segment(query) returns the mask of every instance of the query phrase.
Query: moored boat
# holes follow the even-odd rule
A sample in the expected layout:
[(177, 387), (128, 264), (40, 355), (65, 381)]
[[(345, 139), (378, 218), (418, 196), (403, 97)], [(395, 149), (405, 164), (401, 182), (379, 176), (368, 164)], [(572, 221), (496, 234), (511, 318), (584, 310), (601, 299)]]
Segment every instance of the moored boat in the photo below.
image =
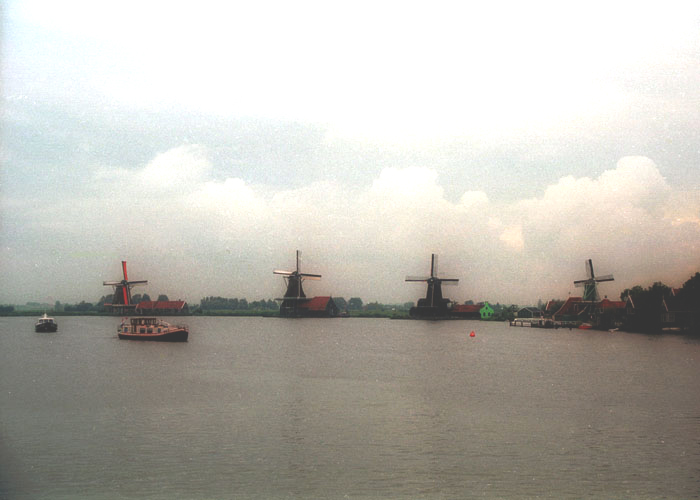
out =
[(57, 332), (58, 326), (54, 319), (55, 318), (48, 317), (45, 312), (42, 317), (38, 319), (35, 325), (35, 332)]
[(157, 318), (151, 317), (125, 318), (118, 328), (118, 335), (120, 339), (150, 341), (185, 342), (188, 340), (188, 326), (180, 325), (175, 326)]

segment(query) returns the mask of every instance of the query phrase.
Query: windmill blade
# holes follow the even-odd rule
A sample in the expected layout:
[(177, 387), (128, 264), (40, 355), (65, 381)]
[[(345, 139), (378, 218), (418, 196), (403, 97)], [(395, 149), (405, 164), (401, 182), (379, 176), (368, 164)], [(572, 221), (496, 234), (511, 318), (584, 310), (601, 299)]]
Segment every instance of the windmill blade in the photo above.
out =
[(127, 284), (130, 285), (137, 285), (146, 284), (149, 282), (146, 280), (138, 280), (134, 281), (128, 281)]
[(575, 281), (574, 283), (575, 287), (580, 288), (580, 287), (584, 287), (590, 282), (587, 280), (583, 280), (585, 281)]
[(431, 277), (436, 277), (438, 274), (438, 256), (435, 254), (431, 254), (431, 274), (430, 272)]
[(300, 267), (300, 262), (301, 252), (300, 250), (296, 250), (296, 272), (299, 273)]
[(614, 281), (614, 279), (613, 275), (605, 275), (603, 276), (597, 277), (596, 276), (595, 281), (599, 282), (610, 281)]
[(322, 276), (313, 274), (300, 273), (299, 275), (303, 277), (308, 280), (320, 280)]
[(594, 278), (594, 273), (593, 269), (592, 260), (590, 259), (589, 258), (586, 262), (586, 269), (587, 275), (589, 278), (590, 279)]
[(123, 283), (120, 281), (104, 281), (103, 284), (105, 286), (115, 286), (120, 285)]
[(295, 273), (290, 271), (277, 270), (273, 270), (273, 274), (289, 276), (293, 274)]
[(127, 272), (127, 262), (125, 261), (121, 261), (123, 269), (123, 274), (125, 282), (126, 281), (128, 281)]
[(128, 291), (128, 287), (124, 286), (125, 287), (122, 287), (124, 301), (124, 305), (128, 305), (130, 304)]
[(591, 279), (588, 279), (584, 280), (576, 280), (575, 279), (574, 284), (583, 284), (592, 282), (592, 280)]
[(405, 281), (416, 282), (424, 282), (430, 280), (430, 277), (410, 276), (406, 276)]
[(457, 279), (439, 279), (441, 280), (437, 280), (443, 285), (451, 286), (455, 286), (458, 285), (459, 280)]

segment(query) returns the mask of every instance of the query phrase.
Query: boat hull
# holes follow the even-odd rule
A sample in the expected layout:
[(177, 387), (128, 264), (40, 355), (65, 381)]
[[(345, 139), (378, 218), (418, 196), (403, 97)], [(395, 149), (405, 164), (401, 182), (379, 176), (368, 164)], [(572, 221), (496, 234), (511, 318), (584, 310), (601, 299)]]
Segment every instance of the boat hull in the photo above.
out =
[(57, 324), (55, 323), (41, 323), (43, 324), (39, 324), (35, 325), (35, 332), (42, 333), (47, 333), (56, 332), (58, 328)]
[(188, 338), (188, 330), (182, 328), (178, 328), (166, 332), (158, 333), (125, 333), (119, 332), (118, 335), (120, 339), (129, 340), (148, 341), (171, 342), (187, 342)]

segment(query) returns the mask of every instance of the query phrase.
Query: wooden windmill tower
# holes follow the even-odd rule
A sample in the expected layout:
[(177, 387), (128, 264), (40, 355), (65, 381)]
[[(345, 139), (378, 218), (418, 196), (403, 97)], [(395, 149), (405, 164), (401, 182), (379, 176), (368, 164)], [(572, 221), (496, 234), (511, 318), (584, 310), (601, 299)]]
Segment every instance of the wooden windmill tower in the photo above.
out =
[(437, 276), (438, 272), (438, 256), (432, 253), (431, 260), (431, 267), (430, 276), (426, 277), (407, 276), (405, 281), (410, 282), (427, 282), (427, 290), (426, 297), (418, 300), (417, 306), (412, 308), (409, 313), (412, 317), (435, 317), (446, 316), (448, 313), (449, 299), (443, 297), (442, 290), (442, 285), (458, 285), (459, 279), (453, 278), (440, 278)]
[(585, 262), (588, 279), (574, 281), (575, 287), (584, 287), (583, 302), (588, 302), (592, 303), (600, 301), (600, 296), (598, 292), (597, 285), (600, 282), (613, 281), (614, 279), (613, 275), (595, 276), (591, 258)]
[(275, 299), (281, 301), (280, 310), (280, 316), (289, 317), (299, 316), (299, 305), (303, 302), (308, 300), (303, 290), (302, 283), (305, 280), (320, 280), (322, 276), (317, 274), (303, 273), (300, 270), (300, 259), (301, 253), (298, 249), (296, 252), (296, 270), (292, 271), (274, 270), (273, 273), (284, 276), (287, 287), (283, 298)]
[(103, 281), (104, 286), (114, 286), (114, 291), (111, 304), (105, 304), (105, 306), (111, 307), (112, 311), (122, 314), (132, 313), (137, 304), (131, 304), (131, 287), (133, 286), (147, 284), (148, 280), (135, 280), (129, 281), (127, 273), (127, 265), (126, 261), (122, 261), (123, 276), (123, 280), (119, 281)]

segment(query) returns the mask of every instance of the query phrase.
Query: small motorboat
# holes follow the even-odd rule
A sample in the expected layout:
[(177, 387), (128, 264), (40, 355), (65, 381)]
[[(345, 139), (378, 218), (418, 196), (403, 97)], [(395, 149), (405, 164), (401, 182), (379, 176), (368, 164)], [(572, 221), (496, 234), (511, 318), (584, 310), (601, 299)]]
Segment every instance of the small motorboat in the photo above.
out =
[(134, 318), (125, 318), (120, 325), (118, 329), (119, 339), (149, 341), (184, 342), (188, 341), (188, 327), (183, 325), (175, 326), (154, 317), (138, 317)]
[(35, 332), (57, 332), (58, 326), (54, 319), (55, 318), (48, 317), (45, 312), (42, 317), (38, 319), (35, 325)]

